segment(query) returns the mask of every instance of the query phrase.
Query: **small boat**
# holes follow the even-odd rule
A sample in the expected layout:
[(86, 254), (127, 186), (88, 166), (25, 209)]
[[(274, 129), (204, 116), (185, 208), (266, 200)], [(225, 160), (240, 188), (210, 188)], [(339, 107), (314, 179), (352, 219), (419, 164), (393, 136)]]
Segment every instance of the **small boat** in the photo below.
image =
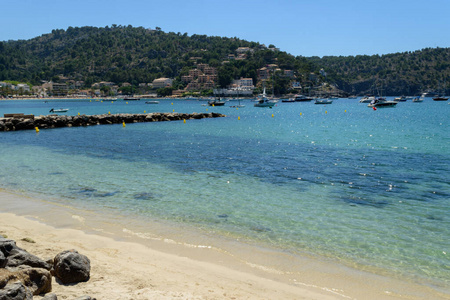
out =
[(53, 113), (60, 113), (67, 112), (69, 109), (64, 108), (56, 109), (53, 108), (48, 112)]
[(124, 99), (122, 100), (127, 101), (139, 101), (140, 99), (141, 98), (131, 97), (124, 97)]
[(312, 97), (308, 97), (303, 95), (295, 95), (294, 98), (295, 101), (298, 102), (309, 102), (313, 100), (313, 98)]
[(317, 99), (315, 100), (315, 104), (332, 104), (333, 102), (333, 100), (329, 98), (325, 98), (321, 99)]
[(362, 97), (359, 101), (359, 103), (369, 103), (374, 100), (375, 100), (375, 97), (373, 96), (366, 96)]
[(272, 100), (267, 98), (265, 89), (264, 87), (263, 93), (260, 98), (254, 105), (254, 107), (268, 107), (272, 108), (278, 101), (276, 100)]
[(289, 98), (287, 99), (282, 99), (281, 101), (285, 103), (292, 103), (296, 102), (294, 98)]
[(368, 107), (378, 107), (376, 108), (385, 107), (395, 107), (398, 103), (399, 102), (393, 101), (389, 101), (384, 98), (380, 97), (371, 101), (368, 105)]
[(408, 99), (404, 96), (400, 96), (402, 97), (398, 97), (394, 98), (393, 102), (394, 101), (399, 102), (406, 102), (407, 100)]
[(208, 101), (208, 105), (211, 106), (224, 106), (226, 102), (227, 101), (220, 100), (220, 99), (218, 100), (212, 100)]
[(149, 104), (159, 104), (159, 101), (147, 101), (144, 103)]
[(431, 98), (435, 101), (446, 101), (450, 98), (443, 96), (439, 96)]

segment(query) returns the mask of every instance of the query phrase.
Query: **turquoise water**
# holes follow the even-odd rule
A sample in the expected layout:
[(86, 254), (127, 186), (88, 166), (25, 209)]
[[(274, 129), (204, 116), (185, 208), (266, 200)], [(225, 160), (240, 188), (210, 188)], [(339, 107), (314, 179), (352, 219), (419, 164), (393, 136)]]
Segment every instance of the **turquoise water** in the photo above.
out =
[(69, 108), (69, 114), (82, 114), (164, 112), (217, 112), (227, 114), (226, 118), (153, 123), (51, 129), (39, 131), (0, 132), (0, 187), (48, 196), (61, 203), (96, 211), (116, 213), (130, 220), (162, 220), (178, 226), (189, 226), (217, 235), (256, 243), (292, 253), (308, 253), (325, 257), (363, 268), (410, 277), (417, 281), (442, 287), (450, 284), (450, 178), (449, 174), (450, 148), (449, 120), (450, 104), (427, 99), (422, 103), (400, 103), (394, 108), (373, 110), (355, 100), (339, 99), (331, 105), (323, 106), (310, 103), (279, 103), (274, 109), (253, 107), (253, 102), (245, 101), (246, 108), (206, 107), (199, 101), (163, 100), (157, 105), (148, 105), (143, 101), (123, 102), (67, 101), (0, 101), (0, 113), (47, 114), (50, 108)]

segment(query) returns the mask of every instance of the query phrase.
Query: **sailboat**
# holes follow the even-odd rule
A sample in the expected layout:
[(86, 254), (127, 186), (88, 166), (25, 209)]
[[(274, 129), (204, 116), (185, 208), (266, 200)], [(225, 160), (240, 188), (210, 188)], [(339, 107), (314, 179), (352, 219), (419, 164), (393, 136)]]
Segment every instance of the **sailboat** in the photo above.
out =
[(435, 101), (447, 101), (448, 99), (449, 98), (444, 96), (444, 92), (441, 90), (440, 94), (436, 97), (431, 98)]

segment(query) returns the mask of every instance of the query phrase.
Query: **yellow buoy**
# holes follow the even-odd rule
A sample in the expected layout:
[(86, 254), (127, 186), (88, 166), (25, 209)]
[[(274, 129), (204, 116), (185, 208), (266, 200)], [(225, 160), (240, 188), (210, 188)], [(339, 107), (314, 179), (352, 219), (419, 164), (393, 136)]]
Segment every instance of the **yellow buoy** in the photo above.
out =
[(39, 131), (39, 128), (37, 127), (35, 127), (36, 133), (40, 132)]
[(212, 104), (213, 107), (216, 105)]
[(103, 100), (101, 100), (101, 103), (103, 103)]
[(124, 121), (123, 122), (123, 127), (126, 127), (126, 125)]
[(272, 114), (272, 119), (274, 116), (274, 114)]
[(146, 113), (146, 110), (144, 110), (144, 113)]
[(170, 104), (173, 105), (173, 102)]
[(109, 116), (111, 114), (109, 110), (108, 112)]
[(324, 112), (327, 114), (327, 111)]
[(302, 116), (302, 113), (300, 113), (300, 116)]
[(343, 111), (346, 112), (347, 112), (347, 110)]
[(79, 115), (80, 115), (79, 111), (78, 114)]
[(206, 111), (208, 111), (208, 108), (206, 108)]
[(128, 102), (125, 103), (128, 104)]
[(173, 113), (175, 111), (173, 108)]
[(240, 116), (238, 116), (238, 120), (240, 120)]
[(183, 119), (183, 122), (186, 123), (186, 121), (187, 120)]
[(114, 103), (114, 101), (111, 101), (111, 103)]

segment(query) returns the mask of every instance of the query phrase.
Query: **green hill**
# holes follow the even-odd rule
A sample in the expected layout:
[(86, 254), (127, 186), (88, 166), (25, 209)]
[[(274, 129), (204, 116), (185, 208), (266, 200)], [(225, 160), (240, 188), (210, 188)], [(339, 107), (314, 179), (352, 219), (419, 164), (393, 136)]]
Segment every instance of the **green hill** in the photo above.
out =
[[(127, 82), (137, 87), (139, 83), (147, 83), (161, 77), (175, 78), (174, 87), (182, 89), (187, 85), (180, 79), (198, 64), (206, 64), (217, 69), (218, 73), (217, 86), (226, 87), (233, 79), (246, 78), (253, 78), (254, 85), (261, 82), (258, 76), (258, 69), (271, 65), (275, 71), (275, 94), (294, 92), (290, 87), (293, 80), (298, 81), (304, 86), (334, 86), (349, 94), (357, 94), (370, 93), (375, 85), (382, 86), (385, 94), (415, 94), (430, 89), (434, 90), (449, 80), (450, 68), (450, 48), (425, 49), (417, 51), (378, 56), (332, 57), (296, 57), (285, 52), (276, 50), (273, 46), (266, 47), (258, 43), (235, 38), (215, 37), (203, 35), (195, 35), (189, 36), (185, 33), (165, 33), (158, 28), (154, 30), (138, 27), (113, 25), (105, 28), (88, 27), (59, 29), (32, 39), (0, 42), (0, 81), (11, 80), (30, 83), (35, 85), (54, 79), (61, 75), (72, 80), (83, 81), (88, 88), (94, 82), (109, 81), (120, 85)], [(250, 50), (238, 59), (238, 47), (248, 47)], [(295, 78), (285, 76), (285, 70), (292, 70)], [(273, 75), (266, 83), (271, 87)]]

